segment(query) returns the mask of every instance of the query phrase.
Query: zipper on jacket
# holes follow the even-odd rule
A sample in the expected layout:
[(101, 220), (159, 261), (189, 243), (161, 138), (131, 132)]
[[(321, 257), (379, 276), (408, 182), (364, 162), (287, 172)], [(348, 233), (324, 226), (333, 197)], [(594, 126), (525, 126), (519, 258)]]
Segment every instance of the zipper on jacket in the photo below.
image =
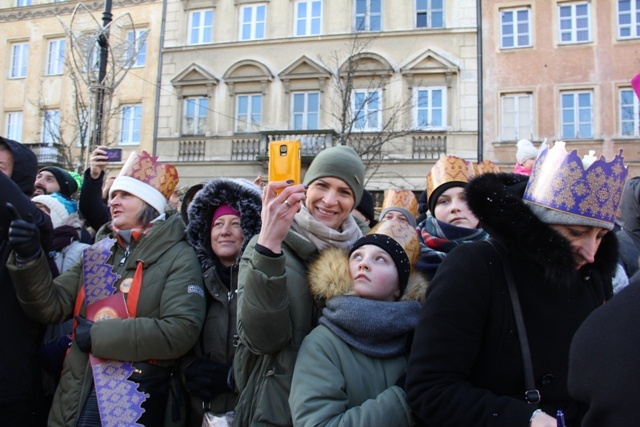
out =
[(120, 260), (119, 265), (120, 267), (124, 266), (125, 263), (130, 254), (130, 245), (128, 244), (125, 248), (125, 252), (122, 259)]

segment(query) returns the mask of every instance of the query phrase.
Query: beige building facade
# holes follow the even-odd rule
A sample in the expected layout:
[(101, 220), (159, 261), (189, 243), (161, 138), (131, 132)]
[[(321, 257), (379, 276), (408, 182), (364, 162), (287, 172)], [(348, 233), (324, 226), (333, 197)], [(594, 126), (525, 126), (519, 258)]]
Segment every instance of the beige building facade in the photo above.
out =
[(483, 141), (485, 158), (497, 160), (506, 169), (512, 168), (515, 161), (515, 142), (521, 138), (531, 139), (537, 147), (546, 138), (548, 142), (564, 139), (570, 148), (579, 148), (582, 153), (592, 149), (610, 159), (623, 148), (626, 162), (630, 165), (630, 177), (640, 173), (640, 113), (638, 99), (632, 91), (630, 81), (640, 70), (640, 11), (637, 2), (628, 0), (524, 1), (489, 0), (482, 2), (483, 74)]
[[(236, 0), (211, 1), (195, 0), (167, 0), (156, 149), (161, 158), (177, 163), (181, 176), (181, 184), (193, 184), (209, 177), (230, 176), (252, 179), (267, 172), (265, 159), (268, 141), (282, 139), (301, 139), (303, 144), (303, 169), (321, 148), (346, 142), (358, 149), (367, 163), (368, 189), (378, 191), (394, 186), (419, 191), (425, 189), (425, 177), (432, 164), (444, 153), (477, 159), (477, 41), (475, 0), (430, 1), (346, 0), (280, 0), (258, 1)], [(385, 142), (377, 152), (366, 151), (381, 141)], [(341, 131), (349, 121), (350, 132)]]
[[(0, 57), (0, 117), (2, 121), (2, 135), (30, 146), (38, 156), (41, 164), (56, 164), (71, 170), (79, 169), (86, 157), (81, 155), (81, 144), (90, 144), (91, 104), (87, 67), (79, 67), (74, 73), (72, 49), (79, 51), (84, 36), (90, 38), (102, 24), (104, 1), (83, 1), (84, 9), (76, 11), (77, 1), (5, 0), (0, 8), (0, 43), (3, 53)], [(139, 45), (128, 71), (114, 91), (110, 108), (104, 110), (110, 121), (102, 130), (104, 140), (108, 145), (122, 147), (124, 159), (133, 150), (153, 150), (158, 80), (158, 65), (163, 5), (162, 0), (114, 0), (112, 6), (113, 20), (110, 33), (110, 43), (118, 48), (111, 54), (120, 56), (120, 61), (133, 54), (123, 46), (137, 39)], [(74, 42), (68, 35), (64, 27), (73, 29), (79, 38)], [(89, 60), (89, 67), (97, 67), (97, 49)], [(114, 164), (114, 169), (118, 169), (122, 164)]]

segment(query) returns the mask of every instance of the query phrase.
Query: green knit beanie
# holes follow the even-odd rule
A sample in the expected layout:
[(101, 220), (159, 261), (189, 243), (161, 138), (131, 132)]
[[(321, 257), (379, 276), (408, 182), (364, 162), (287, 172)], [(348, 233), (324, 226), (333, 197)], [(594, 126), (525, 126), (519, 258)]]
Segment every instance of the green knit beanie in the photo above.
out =
[(303, 184), (308, 185), (319, 178), (328, 177), (332, 177), (340, 179), (346, 183), (351, 189), (355, 197), (354, 209), (358, 205), (361, 199), (364, 187), (364, 183), (365, 167), (362, 161), (354, 149), (348, 146), (334, 146), (323, 150), (315, 157), (305, 175)]

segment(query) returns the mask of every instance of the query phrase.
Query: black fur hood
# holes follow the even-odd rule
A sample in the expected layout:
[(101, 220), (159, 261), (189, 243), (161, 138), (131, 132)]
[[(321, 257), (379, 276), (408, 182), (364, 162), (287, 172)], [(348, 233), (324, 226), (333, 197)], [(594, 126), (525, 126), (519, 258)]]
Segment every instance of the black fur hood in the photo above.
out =
[(203, 271), (207, 270), (214, 265), (213, 257), (215, 256), (211, 248), (210, 235), (210, 227), (214, 211), (222, 204), (228, 204), (241, 214), (241, 222), (244, 238), (242, 249), (238, 256), (238, 262), (243, 251), (251, 238), (260, 231), (261, 223), (261, 216), (262, 192), (260, 188), (251, 182), (241, 179), (219, 178), (208, 182), (204, 186), (194, 197), (188, 208), (188, 214), (189, 222), (186, 229), (186, 237), (188, 241), (195, 249)]
[[(509, 252), (514, 251), (542, 267), (549, 282), (567, 284), (573, 282), (575, 274), (571, 248), (569, 242), (553, 229), (538, 218), (522, 199), (528, 178), (527, 176), (507, 173), (488, 173), (479, 176), (470, 182), (467, 188), (467, 201), (470, 208), (479, 219), (483, 228), (493, 237), (503, 242)], [(614, 277), (618, 256), (618, 245), (615, 233), (609, 232), (604, 237), (595, 256), (595, 263), (582, 267), (581, 272), (588, 274), (589, 269), (597, 270), (606, 277)]]

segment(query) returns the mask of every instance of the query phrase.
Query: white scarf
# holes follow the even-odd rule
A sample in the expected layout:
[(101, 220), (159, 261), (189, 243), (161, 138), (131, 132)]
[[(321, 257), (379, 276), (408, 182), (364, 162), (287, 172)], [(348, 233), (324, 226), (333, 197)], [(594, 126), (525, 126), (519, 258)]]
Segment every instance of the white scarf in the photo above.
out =
[(301, 235), (310, 241), (321, 251), (329, 247), (339, 247), (348, 250), (363, 234), (354, 218), (350, 214), (341, 225), (341, 231), (335, 230), (316, 220), (310, 213), (306, 206), (303, 204), (301, 209), (295, 216), (292, 226), (292, 230)]

